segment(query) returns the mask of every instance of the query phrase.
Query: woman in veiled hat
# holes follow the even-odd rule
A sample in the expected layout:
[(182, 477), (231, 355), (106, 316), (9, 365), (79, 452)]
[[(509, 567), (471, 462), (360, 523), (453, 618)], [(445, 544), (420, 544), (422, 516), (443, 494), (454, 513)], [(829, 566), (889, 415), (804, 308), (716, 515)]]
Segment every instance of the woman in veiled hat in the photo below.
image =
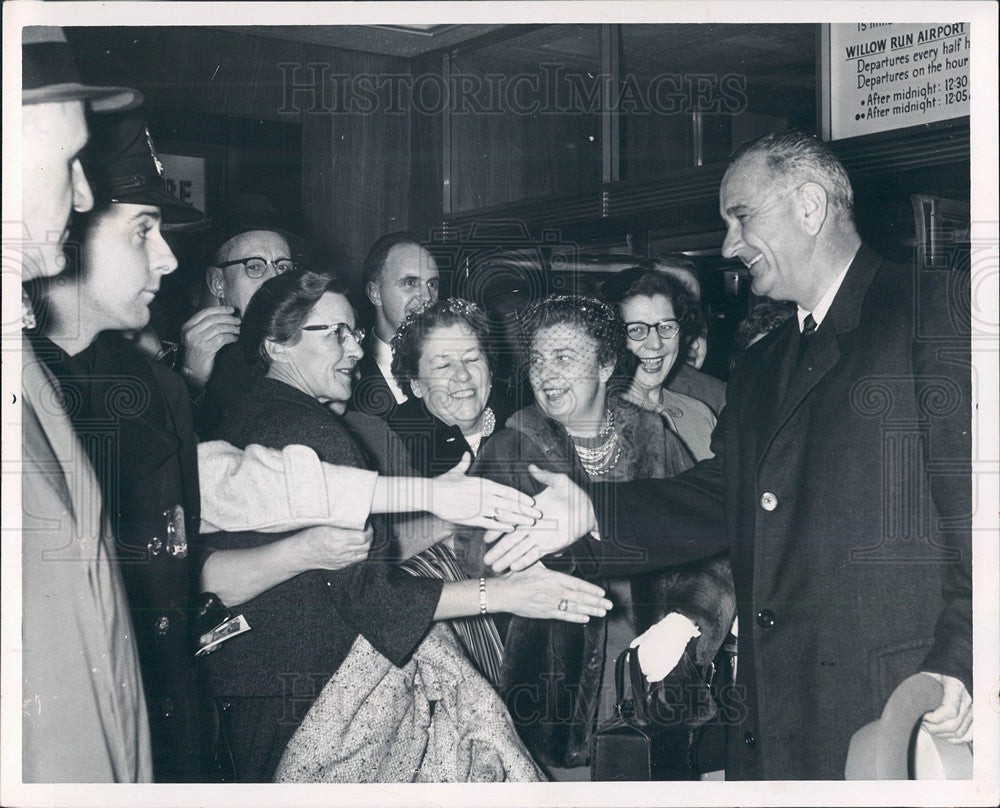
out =
[[(624, 382), (626, 329), (614, 309), (593, 297), (551, 296), (528, 308), (521, 317), (520, 357), (535, 395), (535, 403), (513, 415), (478, 455), (475, 469), (486, 477), (521, 489), (534, 496), (544, 488), (528, 470), (531, 463), (548, 472), (563, 472), (581, 484), (673, 476), (694, 464), (688, 451), (658, 415), (638, 407), (615, 391)], [(501, 690), (525, 743), (555, 779), (586, 779), (592, 735), (598, 721), (613, 711), (613, 660), (636, 635), (674, 609), (688, 616), (701, 628), (699, 662), (711, 661), (732, 621), (733, 600), (727, 595), (726, 582), (712, 572), (702, 582), (716, 597), (676, 600), (677, 589), (659, 585), (665, 576), (657, 573), (631, 581), (619, 577), (603, 582), (606, 574), (576, 546), (561, 559), (545, 559), (548, 565), (562, 566), (605, 587), (616, 606), (609, 616), (581, 627), (512, 618), (506, 639)], [(705, 711), (697, 704), (677, 718), (675, 772), (680, 777), (687, 775), (688, 724), (705, 721)], [(477, 536), (467, 535), (466, 559), (481, 558)], [(682, 675), (698, 675), (690, 656)], [(684, 576), (669, 570), (668, 583)]]

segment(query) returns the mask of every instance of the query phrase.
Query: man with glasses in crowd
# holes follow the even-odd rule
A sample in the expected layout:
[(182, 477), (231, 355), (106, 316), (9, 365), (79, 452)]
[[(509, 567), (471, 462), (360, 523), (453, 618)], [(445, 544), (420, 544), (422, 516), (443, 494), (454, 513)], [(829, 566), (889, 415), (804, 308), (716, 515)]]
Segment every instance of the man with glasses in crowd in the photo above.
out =
[(236, 343), (239, 335), (240, 318), (254, 294), (267, 280), (295, 267), (291, 243), (295, 244), (298, 254), (304, 250), (303, 242), (280, 227), (275, 209), (261, 194), (243, 194), (232, 199), (215, 236), (216, 247), (205, 275), (207, 288), (218, 304), (203, 309), (191, 317), (181, 328), (184, 358), (181, 370), (196, 403), (199, 432), (205, 438), (209, 437), (223, 412), (246, 392), (250, 370)]

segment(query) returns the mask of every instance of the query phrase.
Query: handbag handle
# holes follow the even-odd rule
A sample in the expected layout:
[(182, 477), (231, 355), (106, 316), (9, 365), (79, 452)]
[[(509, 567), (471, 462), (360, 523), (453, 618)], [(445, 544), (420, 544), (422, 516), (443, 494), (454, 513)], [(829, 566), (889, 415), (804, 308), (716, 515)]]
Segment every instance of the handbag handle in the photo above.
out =
[[(637, 648), (627, 648), (620, 653), (616, 661), (615, 674), (616, 698), (616, 713), (620, 716), (636, 714), (642, 721), (649, 723), (650, 718), (645, 696), (646, 688), (643, 682), (643, 675), (639, 664)], [(625, 691), (625, 669), (628, 665), (629, 692), (627, 697)]]

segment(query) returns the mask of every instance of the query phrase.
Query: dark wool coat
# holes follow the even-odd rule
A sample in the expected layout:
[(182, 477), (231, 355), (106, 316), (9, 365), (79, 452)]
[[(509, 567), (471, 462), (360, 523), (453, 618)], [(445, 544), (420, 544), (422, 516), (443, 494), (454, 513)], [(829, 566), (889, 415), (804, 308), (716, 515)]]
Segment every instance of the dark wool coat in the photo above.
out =
[[(395, 665), (403, 665), (429, 629), (441, 593), (442, 581), (416, 578), (390, 566), (381, 557), (389, 552), (388, 536), (380, 520), (372, 520), (376, 533), (368, 560), (337, 571), (312, 570), (299, 575), (232, 609), (246, 617), (251, 630), (226, 642), (206, 659), (214, 694), (230, 704), (224, 717), (231, 734), (239, 777), (244, 780), (262, 758), (268, 762), (258, 774), (269, 777), (290, 734), (347, 655), (359, 633)], [(352, 413), (351, 426), (314, 398), (282, 382), (262, 377), (251, 388), (242, 406), (221, 422), (217, 437), (243, 449), (251, 443), (277, 449), (293, 444), (309, 445), (324, 463), (369, 468), (373, 463), (351, 431), (366, 428), (372, 420)], [(266, 545), (289, 534), (225, 533), (206, 538), (217, 549), (245, 548)], [(263, 698), (287, 698), (289, 711), (261, 721)]]
[(730, 547), (740, 626), (737, 689), (728, 708), (732, 724), (727, 765), (728, 779), (842, 779), (851, 734), (877, 717), (889, 694), (903, 678), (921, 669), (962, 678), (971, 692), (971, 562), (970, 383), (968, 287), (946, 272), (887, 265), (868, 246), (861, 246), (797, 373), (800, 338), (795, 317), (752, 347), (728, 383), (727, 401), (712, 439), (715, 456), (671, 481), (646, 481), (592, 489), (604, 541), (584, 540), (606, 564), (631, 552), (637, 570), (691, 559), (715, 547)]
[(221, 348), (216, 355), (212, 373), (204, 389), (195, 402), (195, 426), (200, 437), (205, 440), (209, 439), (215, 432), (223, 418), (232, 416), (247, 394), (253, 382), (259, 375), (247, 360), (244, 343), (238, 340)]
[[(424, 476), (435, 476), (447, 472), (457, 464), (465, 453), (472, 453), (469, 445), (459, 427), (446, 425), (430, 412), (421, 398), (412, 397), (384, 417), (389, 426), (403, 442), (409, 454), (410, 465)], [(505, 399), (494, 386), (487, 404), (493, 410), (495, 419), (495, 434), (501, 430), (511, 412)], [(485, 445), (487, 438), (480, 444), (480, 450)]]
[(381, 370), (375, 361), (370, 348), (366, 344), (364, 355), (357, 363), (355, 371), (356, 380), (353, 386), (351, 399), (349, 405), (351, 410), (382, 418), (387, 417), (399, 406)]
[[(199, 681), (193, 657), (193, 610), (198, 566), (195, 561), (200, 513), (197, 445), (186, 387), (178, 374), (144, 356), (118, 332), (104, 332), (92, 345), (72, 358), (43, 336), (31, 336), (37, 352), (59, 381), (73, 424), (97, 473), (116, 540), (118, 560), (125, 583), (141, 665), (150, 722), (155, 778), (156, 782), (203, 781), (214, 777), (210, 753), (215, 715)], [(170, 546), (165, 512), (179, 505), (183, 508), (187, 550)]]

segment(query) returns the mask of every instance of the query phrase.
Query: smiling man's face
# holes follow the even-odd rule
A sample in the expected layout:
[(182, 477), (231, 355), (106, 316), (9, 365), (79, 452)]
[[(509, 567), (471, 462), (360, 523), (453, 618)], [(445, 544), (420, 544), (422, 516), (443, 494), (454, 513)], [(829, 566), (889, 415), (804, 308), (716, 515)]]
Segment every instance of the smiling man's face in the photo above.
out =
[(748, 268), (752, 279), (751, 288), (754, 294), (778, 300), (801, 301), (808, 272), (808, 237), (800, 227), (798, 214), (799, 190), (791, 180), (777, 176), (768, 169), (765, 158), (758, 155), (743, 158), (727, 171), (720, 189), (720, 213), (727, 227), (722, 253), (725, 258), (739, 258)]

